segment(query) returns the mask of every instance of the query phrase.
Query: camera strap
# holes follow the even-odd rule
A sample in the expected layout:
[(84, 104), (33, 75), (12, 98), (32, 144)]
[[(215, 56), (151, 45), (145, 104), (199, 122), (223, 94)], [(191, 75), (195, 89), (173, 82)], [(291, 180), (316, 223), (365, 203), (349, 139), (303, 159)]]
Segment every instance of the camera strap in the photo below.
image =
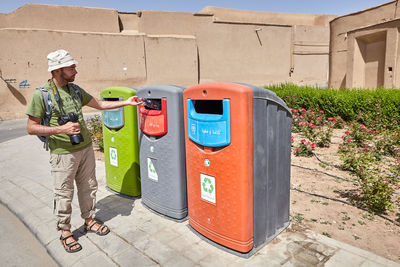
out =
[(57, 87), (54, 82), (53, 79), (49, 79), (48, 81), (51, 88), (53, 92), (54, 98), (56, 101), (57, 102), (60, 114), (60, 115), (64, 115), (64, 112), (62, 112), (61, 103), (59, 93)]

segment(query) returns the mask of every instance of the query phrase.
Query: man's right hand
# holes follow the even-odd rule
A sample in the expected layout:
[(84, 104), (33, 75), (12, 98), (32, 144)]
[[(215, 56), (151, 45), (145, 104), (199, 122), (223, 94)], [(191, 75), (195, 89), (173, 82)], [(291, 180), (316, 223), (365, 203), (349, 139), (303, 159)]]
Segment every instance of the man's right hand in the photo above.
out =
[(70, 135), (79, 134), (80, 132), (80, 124), (77, 122), (68, 122), (65, 124), (60, 126), (61, 130), (62, 128), (62, 133), (64, 133)]
[(80, 124), (77, 122), (67, 122), (66, 124), (52, 127), (43, 125), (40, 124), (41, 120), (42, 119), (34, 117), (29, 115), (27, 125), (27, 130), (28, 134), (33, 135), (48, 136), (56, 134), (62, 134), (62, 133), (70, 135), (79, 134), (80, 132)]

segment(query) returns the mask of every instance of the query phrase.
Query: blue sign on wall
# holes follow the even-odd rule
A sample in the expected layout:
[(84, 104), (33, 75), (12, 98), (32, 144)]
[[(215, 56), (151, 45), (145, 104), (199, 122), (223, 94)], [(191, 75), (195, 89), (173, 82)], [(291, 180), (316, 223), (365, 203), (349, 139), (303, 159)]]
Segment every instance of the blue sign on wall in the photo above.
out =
[(30, 88), (30, 85), (27, 80), (25, 80), (19, 83), (19, 88)]

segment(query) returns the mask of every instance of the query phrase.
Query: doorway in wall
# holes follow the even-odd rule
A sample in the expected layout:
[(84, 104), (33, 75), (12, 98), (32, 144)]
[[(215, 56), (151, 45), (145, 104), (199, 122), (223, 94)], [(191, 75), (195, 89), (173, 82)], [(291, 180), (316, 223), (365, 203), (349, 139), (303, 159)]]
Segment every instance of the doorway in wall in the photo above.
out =
[(386, 49), (386, 30), (362, 36), (356, 38), (356, 47), (354, 64), (354, 82), (353, 87), (359, 87), (370, 88), (372, 89), (384, 86), (385, 61)]

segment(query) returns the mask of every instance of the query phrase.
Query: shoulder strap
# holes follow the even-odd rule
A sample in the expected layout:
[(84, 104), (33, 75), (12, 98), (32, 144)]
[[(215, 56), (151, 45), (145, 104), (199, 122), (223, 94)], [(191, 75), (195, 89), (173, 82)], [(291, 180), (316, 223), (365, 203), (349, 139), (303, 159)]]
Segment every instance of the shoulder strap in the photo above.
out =
[(36, 88), (41, 92), (43, 98), (45, 109), (45, 115), (43, 119), (44, 119), (46, 124), (44, 125), (48, 125), (50, 120), (52, 109), (53, 107), (51, 97), (48, 91), (45, 87), (38, 87), (40, 88)]
[[(42, 119), (40, 124), (44, 125), (48, 126), (50, 121), (52, 109), (53, 107), (51, 97), (47, 89), (43, 86), (36, 89), (41, 92), (45, 108), (45, 115)], [(47, 151), (48, 149), (48, 145), (49, 137), (47, 136), (38, 136), (39, 139), (43, 142), (44, 142), (44, 147)]]
[(80, 100), (81, 102), (82, 100), (82, 96), (81, 91), (79, 87), (78, 85), (77, 87), (77, 85), (73, 83), (69, 83), (74, 90), (74, 91)]

